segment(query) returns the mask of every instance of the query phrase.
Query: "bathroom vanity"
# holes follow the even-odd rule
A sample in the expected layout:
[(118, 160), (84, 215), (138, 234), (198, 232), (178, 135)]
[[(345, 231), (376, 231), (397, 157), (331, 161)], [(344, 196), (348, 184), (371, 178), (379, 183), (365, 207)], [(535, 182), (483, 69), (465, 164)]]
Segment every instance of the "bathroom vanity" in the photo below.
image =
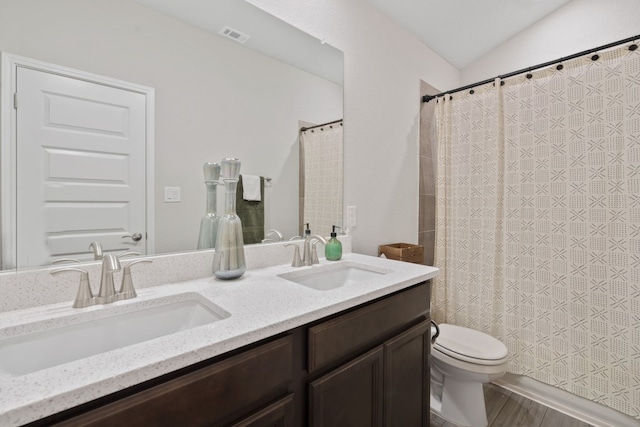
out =
[[(21, 381), (34, 381), (30, 405), (11, 409), (10, 397), (0, 401), (0, 420), (9, 425), (23, 424), (30, 416), (29, 425), (94, 426), (120, 425), (295, 426), (427, 426), (429, 422), (429, 389), (428, 358), (430, 347), (430, 325), (429, 321), (430, 279), (436, 275), (438, 269), (347, 253), (343, 261), (296, 269), (287, 265), (248, 270), (246, 278), (231, 282), (222, 282), (209, 278), (140, 290), (142, 302), (171, 294), (189, 292), (214, 302), (228, 314), (213, 322), (152, 340), (13, 378), (0, 378), (0, 387), (4, 390), (14, 384), (20, 392)], [(61, 382), (59, 375), (68, 376), (62, 387), (42, 385), (39, 381)], [(328, 276), (338, 286), (323, 290)], [(88, 373), (80, 378), (73, 372)], [(95, 369), (83, 371), (89, 365)]]

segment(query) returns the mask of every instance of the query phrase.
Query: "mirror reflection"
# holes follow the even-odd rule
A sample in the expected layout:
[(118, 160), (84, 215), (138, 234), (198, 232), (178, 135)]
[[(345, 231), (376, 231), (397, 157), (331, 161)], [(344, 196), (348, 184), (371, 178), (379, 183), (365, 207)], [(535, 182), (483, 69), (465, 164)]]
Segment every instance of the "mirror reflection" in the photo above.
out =
[[(85, 104), (70, 105), (69, 100), (81, 99), (85, 94), (53, 97), (41, 105), (57, 120), (53, 135), (67, 134), (56, 146), (40, 143), (40, 152), (28, 150), (9, 132), (2, 133), (3, 155), (14, 146), (17, 168), (2, 157), (2, 250), (3, 268), (39, 266), (49, 264), (52, 246), (56, 249), (55, 258), (94, 259), (90, 244), (98, 240), (104, 253), (132, 251), (149, 254), (196, 250), (201, 220), (207, 209), (203, 163), (216, 162), (227, 156), (242, 160), (242, 173), (263, 179), (264, 239), (273, 240), (300, 235), (305, 210), (300, 201), (313, 202), (308, 190), (305, 196), (305, 167), (301, 167), (300, 128), (332, 122), (342, 118), (342, 53), (242, 1), (183, 1), (176, 12), (173, 2), (158, 0), (112, 0), (84, 1), (0, 0), (0, 50), (20, 57), (107, 79), (98, 85), (105, 87), (117, 86), (114, 81), (151, 91), (153, 102), (140, 112), (145, 146), (142, 163), (128, 165), (129, 159), (116, 145), (132, 134), (131, 120), (102, 107), (93, 112), (103, 123), (99, 124), (101, 148), (88, 150), (74, 146), (73, 139), (84, 132), (87, 124), (63, 120), (69, 115), (75, 120), (92, 109)], [(99, 213), (82, 205), (77, 219), (68, 207), (79, 200), (78, 187), (93, 195), (96, 188), (123, 187), (135, 173), (147, 181), (135, 186), (137, 208), (133, 208), (118, 195), (111, 198), (112, 211)], [(21, 211), (17, 208), (24, 199), (22, 173), (36, 181), (26, 194), (58, 192), (62, 184), (73, 184), (72, 194), (44, 205), (33, 202)], [(340, 166), (324, 175), (339, 177), (339, 187), (330, 189), (342, 201), (342, 149), (325, 164)], [(16, 126), (16, 111), (3, 93), (2, 124)], [(312, 227), (314, 233), (329, 234), (328, 224), (341, 225), (341, 207), (338, 216)], [(218, 34), (223, 27), (250, 38), (243, 44)], [(121, 224), (143, 210), (144, 224), (132, 227)], [(62, 221), (78, 228), (64, 234), (59, 226)], [(219, 185), (217, 207), (222, 208), (223, 190)], [(54, 177), (54, 186), (37, 181)], [(34, 238), (33, 232), (46, 234), (47, 240)], [(3, 63), (3, 84), (9, 70)], [(80, 162), (78, 153), (90, 154)], [(21, 263), (16, 261), (18, 253), (24, 253)], [(26, 160), (27, 168), (20, 166), (19, 159)], [(135, 233), (143, 236), (136, 242)]]

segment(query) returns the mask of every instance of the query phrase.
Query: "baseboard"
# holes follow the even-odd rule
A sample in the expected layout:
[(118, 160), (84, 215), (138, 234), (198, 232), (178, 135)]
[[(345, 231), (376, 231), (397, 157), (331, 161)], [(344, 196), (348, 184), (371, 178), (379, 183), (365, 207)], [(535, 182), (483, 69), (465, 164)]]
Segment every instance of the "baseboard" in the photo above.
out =
[(508, 373), (498, 380), (493, 381), (494, 384), (577, 419), (597, 427), (640, 427), (640, 420), (603, 405), (578, 396), (571, 393), (525, 376)]

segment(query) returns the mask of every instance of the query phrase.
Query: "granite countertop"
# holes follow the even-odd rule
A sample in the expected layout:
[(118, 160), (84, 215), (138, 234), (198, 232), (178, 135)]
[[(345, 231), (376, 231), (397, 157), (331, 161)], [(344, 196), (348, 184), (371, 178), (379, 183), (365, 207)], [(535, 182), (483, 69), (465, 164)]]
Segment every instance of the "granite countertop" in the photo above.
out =
[(0, 372), (0, 426), (21, 425), (67, 409), (159, 376), (244, 346), (403, 289), (436, 276), (438, 268), (349, 253), (339, 263), (350, 262), (385, 270), (389, 273), (326, 291), (317, 291), (279, 277), (283, 273), (304, 271), (338, 263), (322, 260), (320, 265), (298, 268), (282, 265), (249, 270), (239, 280), (221, 281), (212, 277), (140, 289), (137, 298), (111, 304), (78, 309), (71, 308), (71, 301), (9, 312), (0, 314), (0, 339), (33, 332), (40, 328), (51, 328), (69, 321), (70, 317), (81, 316), (82, 321), (108, 316), (129, 310), (135, 305), (137, 310), (152, 306), (159, 301), (168, 302), (184, 299), (185, 294), (216, 305), (230, 316), (215, 322), (20, 376), (11, 376)]

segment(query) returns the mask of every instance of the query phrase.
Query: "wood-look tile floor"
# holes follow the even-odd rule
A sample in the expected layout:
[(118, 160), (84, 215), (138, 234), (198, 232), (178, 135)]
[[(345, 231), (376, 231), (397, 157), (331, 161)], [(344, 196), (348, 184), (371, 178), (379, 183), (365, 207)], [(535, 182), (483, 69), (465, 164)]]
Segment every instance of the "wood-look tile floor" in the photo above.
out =
[[(594, 427), (589, 424), (583, 422), (540, 404), (492, 384), (484, 384), (484, 390), (488, 422), (488, 427)], [(432, 427), (456, 427), (456, 425), (441, 418), (431, 412), (430, 422)]]

